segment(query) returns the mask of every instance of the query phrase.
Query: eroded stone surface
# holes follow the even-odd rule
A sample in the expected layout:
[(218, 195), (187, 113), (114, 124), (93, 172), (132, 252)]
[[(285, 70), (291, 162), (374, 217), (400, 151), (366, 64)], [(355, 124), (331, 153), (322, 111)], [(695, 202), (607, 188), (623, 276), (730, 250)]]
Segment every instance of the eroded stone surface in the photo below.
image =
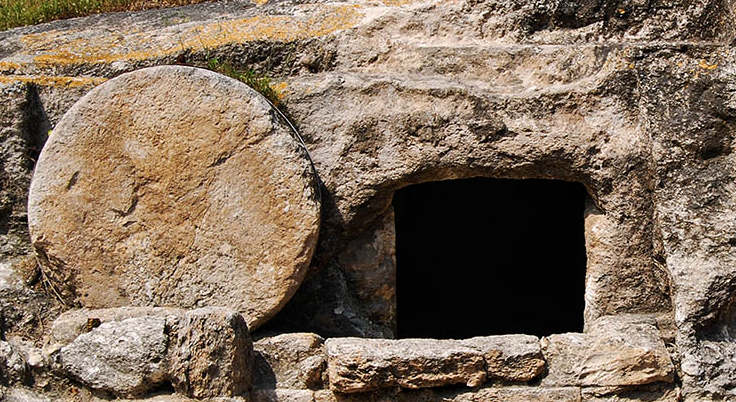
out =
[(27, 379), (27, 373), (29, 370), (26, 360), (17, 349), (7, 341), (1, 340), (0, 343), (0, 386), (17, 383), (24, 383)]
[[(394, 189), (416, 182), (476, 176), (563, 179), (584, 182), (594, 199), (587, 224), (589, 273), (586, 285), (586, 325), (607, 314), (676, 311), (677, 351), (682, 362), (683, 392), (689, 401), (726, 400), (734, 398), (734, 294), (736, 287), (733, 253), (733, 140), (736, 93), (733, 44), (736, 37), (733, 2), (716, 0), (698, 2), (528, 1), (495, 0), (415, 3), (393, 6), (394, 2), (329, 3), (275, 2), (262, 7), (218, 4), (157, 12), (109, 15), (42, 25), (0, 33), (0, 68), (3, 74), (58, 74), (109, 77), (140, 66), (174, 61), (180, 52), (199, 59), (212, 50), (240, 65), (272, 64), (286, 75), (285, 103), (300, 126), (330, 196), (325, 205), (326, 234), (321, 242), (320, 270), (286, 318), (291, 331), (330, 331), (331, 336), (382, 334), (348, 296), (366, 291), (338, 265), (324, 263), (385, 216)], [(121, 42), (110, 31), (136, 31)]]
[(449, 390), (426, 390), (400, 393), (397, 398), (397, 402), (514, 402), (581, 402), (581, 396), (580, 389), (571, 387), (557, 388), (551, 388), (516, 386), (496, 388), (485, 388), (470, 392), (461, 392)]
[(247, 326), (242, 316), (233, 310), (223, 308), (209, 307), (186, 312), (183, 316), (170, 318), (167, 322), (170, 340), (169, 344), (167, 373), (176, 391), (181, 394), (197, 398), (240, 395), (250, 388), (253, 347)]
[(465, 384), (469, 386), (478, 386), (486, 380), (483, 356), (475, 349), (464, 346), (460, 342), (428, 339), (414, 339), (392, 340), (348, 338), (332, 338), (325, 342), (328, 360), (328, 373), (330, 389), (343, 393), (365, 392), (385, 388), (399, 387), (412, 389), (455, 384)]
[(96, 325), (100, 325), (103, 323), (122, 321), (126, 319), (144, 316), (154, 316), (164, 318), (168, 315), (175, 315), (180, 316), (185, 314), (185, 310), (173, 308), (153, 307), (118, 307), (120, 308), (98, 309), (86, 309), (86, 308), (68, 311), (62, 314), (52, 323), (49, 335), (46, 341), (46, 349), (49, 353), (55, 349), (65, 346), (82, 334), (90, 331)]
[(111, 392), (117, 395), (125, 396), (142, 394), (166, 379), (167, 336), (165, 332), (165, 318), (151, 316), (143, 316), (103, 324), (91, 331), (80, 335), (73, 341), (60, 350), (58, 356), (60, 366), (63, 371), (91, 388)]
[(501, 335), (497, 336), (477, 337), (462, 341), (463, 345), (477, 349), (481, 352), (486, 364), (486, 368), (489, 379), (497, 379), (514, 382), (526, 382), (535, 379), (545, 371), (545, 364), (538, 337), (526, 335)]
[(541, 383), (548, 386), (620, 386), (641, 385), (659, 382), (672, 382), (674, 378), (674, 367), (669, 354), (657, 331), (654, 319), (640, 316), (624, 316), (622, 317), (603, 317), (592, 324), (593, 329), (588, 333), (583, 334), (573, 333), (552, 335), (542, 339), (542, 346), (548, 365), (548, 374)]
[(97, 310), (84, 309), (63, 314), (53, 325), (49, 345), (45, 350), (48, 359), (54, 362), (60, 371), (74, 377), (92, 389), (107, 391), (119, 396), (139, 396), (150, 391), (165, 380), (170, 381), (177, 393), (194, 398), (238, 396), (244, 393), (250, 386), (252, 359), (252, 344), (244, 318), (233, 309), (210, 307), (187, 311), (179, 309), (134, 307)]
[(285, 389), (264, 389), (256, 390), (250, 393), (251, 399), (252, 402), (314, 402), (314, 398), (313, 391), (307, 390)]
[(326, 357), (323, 344), (325, 340), (315, 334), (307, 333), (293, 333), (264, 338), (260, 339), (254, 343), (255, 358), (253, 380), (255, 389), (277, 389), (281, 388), (302, 389), (319, 389), (323, 384), (322, 376), (326, 367)]
[(669, 402), (681, 400), (681, 389), (675, 384), (653, 384), (653, 385), (641, 387), (628, 387), (600, 388), (596, 387), (588, 388), (583, 388), (582, 393), (582, 402)]
[(121, 305), (170, 305), (189, 308), (206, 305), (229, 306), (243, 312), (250, 326), (255, 328), (281, 308), (301, 282), (316, 241), (319, 224), (319, 211), (310, 164), (287, 127), (275, 117), (266, 101), (244, 84), (211, 72), (184, 67), (156, 67), (121, 76), (95, 89), (76, 104), (57, 126), (39, 159), (29, 197), (29, 222), (32, 240), (40, 261), (68, 300), (76, 300), (87, 307), (105, 307)]

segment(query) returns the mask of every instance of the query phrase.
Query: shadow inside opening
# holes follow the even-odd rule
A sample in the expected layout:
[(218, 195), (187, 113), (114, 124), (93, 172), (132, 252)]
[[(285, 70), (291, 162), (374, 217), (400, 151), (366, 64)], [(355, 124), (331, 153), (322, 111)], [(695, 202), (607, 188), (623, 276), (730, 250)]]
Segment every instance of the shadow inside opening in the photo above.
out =
[(396, 219), (397, 295), (397, 338), (416, 338), (460, 339), (476, 336), (520, 333), (540, 336), (568, 332), (583, 332), (584, 291), (586, 260), (584, 240), (584, 209), (587, 192), (583, 184), (553, 180), (521, 180), (474, 178), (417, 184), (396, 191), (393, 201)]

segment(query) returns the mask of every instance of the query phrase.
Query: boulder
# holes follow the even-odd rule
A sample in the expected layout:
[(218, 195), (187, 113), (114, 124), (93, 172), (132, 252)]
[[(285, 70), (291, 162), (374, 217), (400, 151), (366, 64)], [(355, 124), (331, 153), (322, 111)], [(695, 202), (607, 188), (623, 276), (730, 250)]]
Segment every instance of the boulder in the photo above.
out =
[(211, 305), (231, 307), (243, 313), (250, 328), (255, 329), (282, 307), (301, 283), (316, 243), (320, 218), (320, 208), (313, 171), (308, 157), (287, 124), (276, 115), (267, 101), (245, 84), (210, 71), (180, 66), (161, 66), (124, 74), (95, 88), (71, 108), (55, 128), (39, 158), (29, 194), (28, 215), (32, 243), (42, 265), (66, 299), (93, 308), (129, 305), (162, 305), (189, 308)]
[(260, 339), (254, 343), (255, 358), (254, 369), (254, 389), (277, 389), (281, 388), (300, 389), (320, 389), (323, 383), (322, 378), (326, 365), (326, 358), (323, 344), (325, 340), (316, 334), (306, 333), (290, 333)]

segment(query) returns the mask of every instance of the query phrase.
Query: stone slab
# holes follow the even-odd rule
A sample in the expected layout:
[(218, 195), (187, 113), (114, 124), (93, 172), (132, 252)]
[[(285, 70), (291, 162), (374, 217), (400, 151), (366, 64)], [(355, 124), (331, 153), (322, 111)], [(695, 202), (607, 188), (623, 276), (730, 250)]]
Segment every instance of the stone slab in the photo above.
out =
[(459, 341), (426, 339), (407, 339), (397, 340), (346, 338), (332, 338), (325, 342), (328, 360), (328, 376), (331, 390), (344, 393), (365, 392), (385, 388), (397, 387), (414, 389), (455, 384), (465, 384), (469, 386), (478, 386), (486, 380), (485, 362), (481, 354), (475, 349), (462, 345)]
[(290, 129), (276, 117), (266, 100), (246, 85), (210, 71), (180, 66), (162, 66), (135, 71), (106, 82), (85, 95), (59, 122), (39, 157), (29, 196), (29, 226), (34, 247), (44, 269), (50, 271), (63, 297), (93, 308), (133, 305), (149, 306), (162, 305), (190, 308), (212, 305), (232, 307), (243, 314), (252, 330), (279, 311), (300, 284), (310, 261), (319, 230), (320, 210), (313, 173), (306, 153), (293, 138)]

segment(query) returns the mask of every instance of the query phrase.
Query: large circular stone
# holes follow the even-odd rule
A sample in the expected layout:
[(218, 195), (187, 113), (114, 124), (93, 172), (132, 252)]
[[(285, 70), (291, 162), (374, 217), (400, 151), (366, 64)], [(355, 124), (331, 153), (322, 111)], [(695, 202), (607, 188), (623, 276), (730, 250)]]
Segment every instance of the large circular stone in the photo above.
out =
[(144, 69), (120, 76), (94, 89), (70, 109), (58, 124), (41, 153), (30, 190), (28, 215), (31, 237), (44, 271), (54, 284), (53, 289), (64, 298), (95, 308), (129, 305), (168, 306), (184, 307), (227, 306), (242, 312), (252, 330), (274, 315), (289, 299), (303, 279), (318, 237), (319, 209), (315, 179), (307, 156), (262, 96), (241, 82), (204, 70), (174, 65)]

